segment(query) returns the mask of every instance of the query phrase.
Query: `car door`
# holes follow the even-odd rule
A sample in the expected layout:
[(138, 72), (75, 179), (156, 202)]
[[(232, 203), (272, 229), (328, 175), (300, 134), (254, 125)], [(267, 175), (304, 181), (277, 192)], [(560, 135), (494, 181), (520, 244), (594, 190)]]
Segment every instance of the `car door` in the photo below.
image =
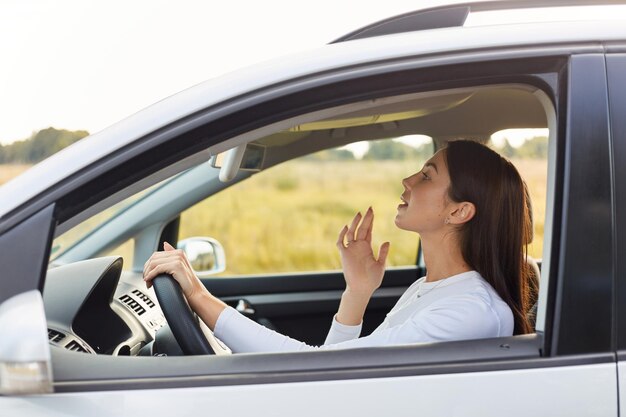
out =
[[(248, 95), (238, 108), (231, 102), (209, 109), (220, 116), (191, 130), (145, 138), (141, 152), (132, 147), (89, 169), (81, 181), (57, 190), (54, 206), (28, 218), (0, 236), (0, 251), (6, 263), (25, 250), (34, 255), (49, 253), (50, 238), (32, 242), (33, 228), (62, 221), (125, 185), (214, 143), (305, 111), (391, 93), (503, 83), (520, 83), (535, 86), (545, 94), (551, 129), (549, 192), (549, 238), (544, 260), (537, 333), (525, 336), (433, 344), (326, 352), (172, 358), (134, 358), (83, 355), (52, 348), (56, 393), (28, 398), (1, 398), (0, 406), (41, 416), (51, 409), (66, 415), (125, 415), (144, 412), (147, 406), (153, 415), (222, 412), (315, 415), (329, 412), (364, 415), (503, 415), (562, 414), (617, 415), (616, 361), (612, 349), (612, 226), (609, 151), (606, 76), (602, 47), (588, 46), (555, 51), (553, 45), (538, 52), (522, 48), (494, 59), (490, 53), (477, 52), (450, 62), (451, 56), (420, 58), (391, 62), (351, 66), (349, 70), (312, 75), (311, 79)], [(10, 271), (25, 281), (13, 285), (2, 279), (2, 291), (40, 288), (44, 275), (41, 264), (23, 265), (29, 269)], [(290, 283), (281, 295), (303, 294), (315, 303), (318, 291), (337, 291), (341, 277), (336, 273), (308, 288)], [(224, 296), (238, 298), (264, 292), (257, 276), (219, 288)], [(278, 286), (282, 276), (268, 277), (268, 284)], [(218, 288), (219, 284), (206, 281), (207, 287)], [(589, 238), (594, 245), (582, 245)]]

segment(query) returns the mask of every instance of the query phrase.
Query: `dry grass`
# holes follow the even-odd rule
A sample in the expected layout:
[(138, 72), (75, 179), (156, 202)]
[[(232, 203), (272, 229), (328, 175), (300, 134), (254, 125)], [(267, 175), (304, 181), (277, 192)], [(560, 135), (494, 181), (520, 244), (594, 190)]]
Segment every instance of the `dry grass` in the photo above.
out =
[(0, 164), (0, 185), (4, 184), (13, 178), (19, 175), (25, 171), (33, 165), (27, 164)]
[(547, 181), (547, 160), (528, 159), (516, 160), (511, 160), (518, 169), (521, 175), (527, 183), (530, 192), (533, 207), (534, 227), (534, 239), (528, 250), (529, 255), (538, 259), (542, 258), (544, 227), (546, 205)]
[(225, 274), (239, 274), (340, 269), (340, 265), (335, 243), (340, 230), (359, 211), (364, 212), (371, 204), (376, 215), (373, 237), (375, 247), (388, 240), (393, 243), (389, 258), (391, 265), (406, 265), (414, 262), (417, 246), (417, 235), (397, 230), (393, 221), (402, 188), (399, 180), (416, 170), (415, 163), (359, 161), (330, 162), (293, 161), (267, 171), (204, 201), (183, 213), (181, 221), (181, 236), (212, 236), (224, 244), (229, 268)]

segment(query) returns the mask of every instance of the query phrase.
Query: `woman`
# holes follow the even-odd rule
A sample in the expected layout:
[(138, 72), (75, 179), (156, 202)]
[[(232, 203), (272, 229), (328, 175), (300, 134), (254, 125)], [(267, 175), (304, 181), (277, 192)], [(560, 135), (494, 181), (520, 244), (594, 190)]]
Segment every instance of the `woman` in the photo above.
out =
[(191, 307), (214, 332), (234, 352), (269, 352), (380, 346), (412, 343), (497, 337), (528, 333), (531, 329), (526, 316), (529, 298), (524, 259), (524, 244), (529, 234), (529, 216), (524, 183), (513, 165), (489, 148), (471, 141), (454, 141), (434, 155), (419, 172), (402, 181), (404, 190), (394, 223), (401, 229), (419, 233), (428, 274), (410, 286), (377, 329), (367, 337), (359, 338), (364, 311), (373, 293), (381, 285), (390, 243), (382, 244), (376, 259), (371, 246), (371, 239), (374, 214), (370, 207), (363, 217), (359, 212), (349, 226), (342, 228), (337, 242), (346, 283), (338, 311), (334, 318), (324, 346), (313, 347), (270, 330), (245, 317), (212, 295), (197, 278), (183, 253), (166, 244), (164, 252), (155, 252), (145, 265), (144, 279), (149, 287), (154, 277), (164, 273), (172, 275), (180, 284)]

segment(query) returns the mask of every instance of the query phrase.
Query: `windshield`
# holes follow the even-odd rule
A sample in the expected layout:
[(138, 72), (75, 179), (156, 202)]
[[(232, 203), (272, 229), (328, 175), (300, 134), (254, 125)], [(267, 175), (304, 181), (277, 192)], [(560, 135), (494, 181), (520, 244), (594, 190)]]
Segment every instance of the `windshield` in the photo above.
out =
[(51, 250), (50, 262), (54, 261), (68, 249), (79, 243), (83, 239), (111, 219), (125, 210), (158, 186), (163, 182), (160, 182), (127, 198), (103, 211), (91, 217), (54, 239)]

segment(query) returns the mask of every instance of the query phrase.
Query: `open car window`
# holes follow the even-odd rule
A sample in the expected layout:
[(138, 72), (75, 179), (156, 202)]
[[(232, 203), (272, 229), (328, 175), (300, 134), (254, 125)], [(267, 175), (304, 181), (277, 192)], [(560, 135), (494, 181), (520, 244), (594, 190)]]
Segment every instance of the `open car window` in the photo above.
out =
[(418, 235), (398, 230), (393, 221), (402, 190), (401, 180), (420, 169), (434, 151), (434, 144), (429, 137), (417, 136), (356, 143), (347, 146), (321, 151), (286, 162), (259, 173), (208, 198), (181, 213), (179, 237), (183, 239), (200, 236), (215, 238), (223, 245), (227, 260), (226, 269), (217, 276), (257, 275), (340, 270), (341, 266), (335, 242), (342, 227), (350, 222), (357, 212), (364, 213), (371, 205), (376, 217), (373, 234), (373, 246), (378, 247), (385, 241), (393, 241), (393, 248), (388, 259), (388, 267), (415, 265), (418, 251)]
[[(219, 181), (219, 168), (212, 167), (207, 158), (199, 164), (125, 200), (75, 227), (56, 241), (80, 231), (83, 237), (57, 259), (59, 265), (100, 256), (121, 257), (125, 266), (113, 302), (145, 328), (145, 340), (128, 347), (130, 354), (138, 354), (165, 324), (161, 315), (151, 311), (156, 305), (154, 294), (145, 288), (141, 279), (143, 265), (154, 250), (162, 250), (163, 241), (177, 242), (196, 237), (208, 238), (223, 251), (223, 268), (199, 276), (207, 279), (226, 277), (243, 279), (223, 288), (216, 280), (205, 281), (211, 290), (233, 306), (253, 312), (251, 317), (271, 328), (311, 344), (322, 344), (339, 296), (344, 284), (335, 243), (339, 231), (359, 211), (364, 212), (371, 204), (376, 214), (373, 245), (376, 249), (384, 241), (392, 242), (386, 279), (368, 313), (364, 336), (377, 327), (406, 287), (426, 272), (419, 256), (418, 235), (397, 229), (393, 220), (403, 189), (400, 180), (420, 170), (427, 159), (450, 140), (467, 139), (487, 144), (513, 161), (528, 184), (533, 203), (535, 235), (528, 254), (541, 262), (547, 184), (548, 118), (535, 90), (522, 84), (486, 86), (393, 96), (320, 111), (321, 118), (308, 114), (286, 128), (255, 137), (251, 140), (267, 149), (262, 172), (240, 172), (232, 182)], [(298, 328), (299, 308), (283, 308), (302, 296), (318, 307), (306, 307), (311, 322), (307, 332)], [(475, 122), (484, 108), (517, 108), (509, 122), (496, 118)], [(456, 131), (460, 126), (472, 133), (442, 134)], [(253, 283), (245, 278), (263, 277)], [(318, 296), (326, 299), (324, 303), (315, 300)], [(543, 130), (524, 131), (519, 127)], [(278, 293), (294, 293), (283, 298)], [(120, 351), (119, 345), (108, 350)], [(317, 291), (311, 299), (310, 290)]]

